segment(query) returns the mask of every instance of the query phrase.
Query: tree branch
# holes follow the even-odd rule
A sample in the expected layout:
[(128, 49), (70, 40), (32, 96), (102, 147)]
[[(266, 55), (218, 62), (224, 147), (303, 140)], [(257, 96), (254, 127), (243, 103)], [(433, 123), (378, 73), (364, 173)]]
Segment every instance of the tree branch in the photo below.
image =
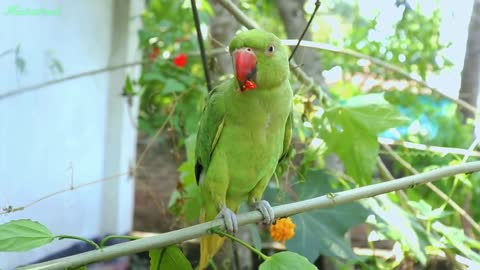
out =
[[(440, 189), (433, 184), (427, 181), (426, 186), (432, 190), (435, 194), (441, 198), (464, 218), (466, 222), (468, 222), (476, 231), (480, 233), (480, 225), (461, 207), (453, 200), (446, 194)], [(393, 151), (391, 147), (387, 145), (383, 145), (383, 148), (386, 149), (389, 154), (398, 162), (413, 174), (419, 175), (419, 172), (409, 163), (401, 157), (394, 151)], [(467, 164), (466, 162), (462, 164)]]
[[(474, 114), (475, 115), (479, 113), (476, 107), (463, 100), (450, 97), (437, 89), (426, 82), (411, 75), (409, 73), (398, 67), (374, 57), (370, 56), (351, 50), (338, 48), (332, 45), (315, 42), (311, 41), (307, 41), (303, 40), (300, 45), (304, 47), (314, 48), (326, 51), (343, 54), (362, 59), (365, 59), (371, 62), (388, 70), (390, 70), (402, 76), (411, 81), (413, 81), (426, 88), (430, 89), (438, 94), (443, 97), (448, 99)], [(297, 40), (283, 40), (283, 44), (287, 46), (295, 46)]]
[(439, 154), (446, 155), (446, 154), (461, 155), (466, 158), (471, 157), (480, 157), (480, 152), (474, 150), (476, 144), (468, 149), (457, 148), (436, 146), (423, 144), (406, 141), (397, 141), (387, 138), (379, 137), (378, 142), (383, 145), (396, 145), (401, 146), (405, 148), (417, 150), (422, 151), (426, 151)]
[[(461, 173), (468, 173), (480, 171), (480, 162), (472, 162), (463, 164), (445, 167), (419, 174), (405, 177), (390, 181), (326, 195), (301, 201), (273, 207), (276, 217), (295, 215), (304, 212), (322, 208), (326, 208), (390, 192), (413, 187), (420, 184), (424, 184)], [(210, 229), (217, 227), (224, 230), (224, 224), (223, 220), (214, 220), (212, 221), (155, 236), (115, 245), (107, 247), (101, 250), (95, 250), (42, 263), (21, 267), (16, 269), (60, 269), (77, 267), (95, 262), (111, 259), (122, 256), (146, 251), (151, 249), (164, 247), (206, 235)], [(238, 215), (238, 221), (239, 225), (244, 225), (259, 222), (264, 218), (258, 210)]]
[[(10, 89), (4, 91), (0, 90), (0, 101), (3, 99), (9, 98), (29, 92), (50, 86), (51, 85), (60, 83), (72, 80), (90, 76), (102, 73), (111, 71), (140, 65), (152, 62), (150, 61), (136, 61), (134, 62), (121, 64), (119, 65), (115, 65), (93, 70), (79, 73), (58, 79), (48, 81), (15, 89)], [(209, 53), (209, 55), (215, 55), (229, 52), (224, 48), (219, 49), (212, 49)], [(200, 56), (200, 52), (192, 52), (186, 54), (192, 57), (196, 57)], [(168, 60), (172, 59), (172, 57), (163, 59), (164, 60)]]

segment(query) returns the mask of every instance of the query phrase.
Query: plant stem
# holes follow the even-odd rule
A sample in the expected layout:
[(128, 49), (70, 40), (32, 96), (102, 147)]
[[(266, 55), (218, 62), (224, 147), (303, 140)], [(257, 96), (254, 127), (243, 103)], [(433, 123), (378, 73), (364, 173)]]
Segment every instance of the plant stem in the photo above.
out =
[(218, 234), (218, 235), (226, 237), (230, 239), (239, 243), (245, 247), (249, 249), (255, 253), (259, 256), (265, 261), (266, 260), (270, 257), (264, 254), (259, 250), (258, 250), (249, 244), (242, 240), (221, 230), (217, 228), (212, 228), (211, 227), (210, 232)]
[[(58, 79), (56, 79), (14, 89), (3, 90), (5, 91), (0, 90), (0, 100), (17, 96), (28, 92), (35, 91), (56, 84), (85, 77), (91, 76), (102, 73), (130, 67), (137, 66), (152, 62), (150, 61), (133, 61), (135, 62), (126, 63), (118, 65), (114, 65), (75, 74)], [(228, 52), (225, 48), (221, 48), (217, 49), (213, 49), (209, 51), (209, 55), (215, 55), (224, 54)], [(189, 56), (196, 57), (200, 56), (200, 52), (191, 52), (186, 54)], [(163, 59), (164, 61), (172, 59), (167, 57), (167, 59)]]
[[(480, 226), (467, 212), (440, 189), (433, 184), (427, 181), (426, 186), (447, 203), (458, 213), (478, 232), (480, 232)], [(383, 145), (383, 148), (397, 161), (408, 170), (415, 175), (421, 174), (409, 163), (397, 154), (391, 147), (387, 145)], [(468, 163), (463, 163), (466, 164)]]
[(100, 241), (100, 246), (101, 248), (105, 247), (106, 243), (111, 239), (121, 239), (136, 240), (141, 238), (139, 237), (127, 235), (110, 235), (102, 239), (101, 243)]
[(312, 22), (315, 15), (319, 8), (321, 4), (319, 0), (316, 0), (314, 10), (307, 24), (299, 38), (297, 43), (292, 51), (292, 52), (288, 60), (290, 61), (293, 57), (300, 44)]
[[(464, 164), (448, 166), (419, 174), (405, 177), (385, 182), (370, 185), (335, 193), (335, 201), (331, 200), (325, 195), (309, 199), (281, 205), (273, 207), (275, 216), (289, 216), (317, 209), (332, 207), (350, 202), (383, 194), (394, 191), (413, 187), (422, 184), (438, 180), (461, 173), (468, 173), (480, 171), (480, 162), (470, 162)], [(106, 247), (101, 250), (95, 250), (50, 261), (18, 268), (19, 269), (33, 269), (37, 270), (46, 269), (54, 269), (73, 268), (95, 262), (108, 260), (114, 258), (146, 251), (155, 248), (160, 248), (206, 235), (210, 229), (216, 227), (224, 230), (224, 224), (223, 220), (218, 219), (154, 236), (118, 244)], [(244, 225), (259, 222), (263, 220), (263, 216), (258, 210), (240, 214), (237, 217), (239, 225)]]
[(210, 77), (207, 65), (208, 65), (206, 55), (203, 39), (202, 34), (200, 27), (200, 21), (196, 5), (196, 1), (195, 0), (191, 0), (191, 5), (197, 36), (200, 52), (204, 74), (207, 86), (209, 93), (212, 89), (212, 87)]
[(96, 250), (100, 249), (100, 246), (93, 241), (82, 237), (70, 235), (59, 235), (54, 237), (54, 238), (58, 238), (59, 240), (68, 239), (73, 239), (82, 241), (87, 243), (93, 246)]

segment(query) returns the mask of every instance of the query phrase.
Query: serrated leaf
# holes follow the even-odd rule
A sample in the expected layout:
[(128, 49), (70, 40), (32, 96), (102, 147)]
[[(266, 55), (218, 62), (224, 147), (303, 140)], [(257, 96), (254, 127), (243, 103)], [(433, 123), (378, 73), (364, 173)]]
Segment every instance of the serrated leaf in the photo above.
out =
[(43, 225), (38, 222), (26, 219), (16, 220), (0, 225), (0, 251), (26, 251), (49, 243), (54, 240), (54, 235)]
[(427, 261), (425, 250), (426, 246), (430, 244), (438, 247), (442, 245), (418, 223), (418, 220), (411, 216), (395, 204), (386, 196), (378, 196), (376, 201), (375, 199), (365, 200), (365, 202), (369, 207), (378, 217), (377, 222), (375, 225), (382, 233), (391, 239), (399, 241), (403, 247), (412, 252), (422, 265), (425, 265)]
[(344, 164), (347, 174), (351, 176), (361, 184), (367, 184), (371, 183), (371, 178), (379, 151), (379, 145), (376, 136), (368, 134), (352, 127), (347, 127), (344, 131), (339, 132), (335, 130), (328, 134), (324, 134), (323, 137), (328, 146), (329, 150), (337, 154)]
[(426, 214), (432, 211), (432, 207), (428, 203), (423, 200), (421, 200), (418, 202), (412, 201), (408, 201), (408, 204), (418, 211), (422, 214)]
[(181, 250), (176, 246), (171, 246), (161, 249), (154, 249), (149, 251), (150, 263), (150, 270), (162, 270), (166, 269), (187, 270), (193, 270), (192, 266)]
[(452, 214), (452, 212), (446, 211), (441, 208), (432, 209), (432, 208), (428, 203), (423, 200), (418, 201), (420, 202), (410, 201), (408, 201), (408, 204), (418, 211), (417, 217), (420, 219), (425, 220), (433, 220), (445, 217)]
[(281, 270), (300, 269), (304, 270), (315, 269), (319, 269), (315, 265), (311, 264), (306, 258), (296, 253), (288, 251), (284, 251), (275, 254), (271, 256), (260, 265), (259, 270)]
[(374, 93), (376, 94), (371, 94), (355, 96), (346, 101), (343, 105), (333, 110), (333, 113), (337, 113), (342, 112), (347, 114), (351, 121), (360, 127), (367, 130), (370, 134), (375, 135), (390, 128), (405, 124), (409, 119), (398, 112), (395, 107), (385, 100), (383, 93)]
[(161, 73), (155, 72), (151, 72), (144, 74), (143, 79), (143, 80), (147, 82), (150, 81), (164, 81), (165, 79), (165, 78)]
[[(293, 221), (296, 225), (295, 236), (286, 242), (287, 249), (299, 253), (306, 257), (309, 261), (314, 262), (320, 254), (346, 259), (356, 258), (350, 245), (345, 238), (345, 233), (352, 227), (365, 221), (370, 212), (358, 203), (355, 202), (326, 209), (311, 211), (292, 216)], [(305, 174), (305, 181), (296, 183), (293, 187), (294, 193), (298, 196), (297, 200), (302, 200), (338, 191), (331, 187), (330, 183), (337, 180), (321, 171), (310, 171)], [(293, 201), (286, 194), (277, 189), (269, 187), (264, 195), (265, 198), (274, 204), (281, 204)]]
[(163, 93), (166, 94), (175, 93), (180, 92), (185, 88), (184, 85), (177, 80), (170, 78), (168, 78), (165, 82)]
[[(345, 238), (345, 233), (352, 227), (365, 221), (370, 212), (358, 203), (351, 203), (330, 208), (307, 212), (291, 217), (296, 225), (297, 223), (296, 236), (287, 242), (287, 249), (297, 252), (305, 256), (312, 262), (316, 260), (320, 254), (337, 257), (344, 259), (351, 259), (356, 257), (350, 245)], [(293, 187), (294, 191), (303, 199), (313, 198), (322, 195), (331, 193), (337, 191), (330, 187), (330, 181), (336, 181), (332, 177), (327, 175), (321, 171), (310, 171), (305, 176), (305, 181), (297, 184)], [(317, 241), (309, 241), (313, 235), (319, 240)]]
[(378, 133), (407, 122), (407, 118), (402, 115), (390, 104), (385, 100), (383, 94), (368, 94), (351, 98), (341, 105), (333, 107), (327, 110), (325, 114), (330, 124), (331, 129), (325, 129), (320, 134), (327, 144), (329, 151), (335, 152), (344, 163), (347, 173), (362, 184), (369, 184), (379, 150), (379, 144), (377, 140)]
[(467, 241), (468, 237), (464, 233), (462, 229), (451, 227), (446, 226), (441, 223), (437, 221), (432, 224), (432, 228), (443, 235), (448, 241), (452, 245), (470, 259), (480, 262), (480, 255), (474, 251), (467, 245)]

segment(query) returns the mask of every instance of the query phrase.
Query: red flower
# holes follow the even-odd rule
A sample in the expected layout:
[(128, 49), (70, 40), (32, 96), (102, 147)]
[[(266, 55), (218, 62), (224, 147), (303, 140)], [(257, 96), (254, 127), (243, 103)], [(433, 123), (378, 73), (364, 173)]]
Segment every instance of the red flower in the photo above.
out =
[(152, 61), (154, 61), (158, 56), (160, 52), (159, 48), (158, 47), (154, 47), (152, 52), (148, 55), (148, 58)]
[(187, 63), (187, 55), (182, 53), (182, 54), (177, 55), (173, 60), (173, 63), (178, 67), (184, 67)]

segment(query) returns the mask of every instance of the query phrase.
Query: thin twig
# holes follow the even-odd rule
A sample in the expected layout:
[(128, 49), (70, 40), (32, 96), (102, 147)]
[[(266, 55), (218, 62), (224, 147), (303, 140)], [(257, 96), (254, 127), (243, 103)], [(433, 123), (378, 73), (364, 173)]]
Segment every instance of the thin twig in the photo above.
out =
[[(102, 73), (130, 67), (140, 65), (147, 63), (150, 63), (150, 61), (133, 61), (135, 62), (120, 64), (122, 65), (114, 65), (102, 68), (79, 73), (58, 79), (48, 81), (14, 89), (0, 90), (0, 100), (13, 97), (22, 94), (47, 87), (55, 84), (62, 83), (68, 81), (90, 76)], [(224, 48), (217, 48), (209, 51), (209, 55), (213, 55), (211, 56), (227, 53), (229, 52)], [(187, 56), (194, 57), (200, 56), (200, 52), (192, 52), (187, 54)], [(163, 60), (170, 60), (173, 58), (166, 58)]]
[(150, 140), (145, 149), (140, 155), (136, 163), (135, 168), (138, 168), (141, 163), (145, 157), (146, 154), (156, 141), (156, 140), (161, 133), (162, 133), (166, 126), (166, 125), (170, 120), (173, 115), (173, 114), (176, 109), (177, 103), (175, 103), (167, 116), (167, 117), (161, 126)]
[(11, 53), (14, 53), (15, 51), (15, 49), (13, 48), (9, 49), (8, 49), (0, 53), (0, 58), (7, 55)]
[[(446, 194), (441, 190), (431, 183), (426, 183), (426, 186), (432, 190), (436, 194), (446, 202), (456, 211), (476, 230), (480, 233), (480, 225), (476, 223), (474, 219), (454, 201)], [(401, 157), (394, 151), (393, 151), (391, 147), (387, 145), (383, 145), (383, 148), (398, 162), (413, 174), (420, 174), (413, 166)], [(468, 164), (467, 162), (463, 164)]]
[[(426, 88), (430, 89), (438, 94), (443, 97), (448, 99), (462, 107), (470, 111), (475, 114), (478, 114), (479, 112), (477, 108), (462, 100), (453, 98), (445, 94), (436, 88), (430, 85), (426, 82), (411, 75), (406, 71), (396, 66), (381, 60), (377, 58), (360, 53), (352, 50), (346, 49), (342, 49), (329, 44), (325, 44), (317, 42), (301, 40), (301, 46), (310, 48), (314, 48), (326, 51), (348, 55), (356, 58), (365, 59), (373, 63), (386, 69), (394, 72), (402, 76), (411, 81), (413, 81)], [(294, 46), (298, 40), (290, 40), (283, 40), (283, 44), (287, 46)]]
[(478, 146), (479, 142), (480, 144), (480, 139), (476, 137), (469, 147), (467, 151), (467, 154), (465, 154), (462, 160), (462, 163), (468, 162), (466, 161), (472, 156), (476, 156), (473, 154), (480, 153), (476, 151), (473, 150)]
[[(335, 193), (333, 200), (331, 194), (296, 202), (272, 207), (276, 216), (289, 216), (317, 209), (332, 207), (354, 201), (402, 189), (410, 188), (419, 185), (438, 180), (461, 173), (468, 173), (480, 171), (480, 162), (471, 162), (463, 164), (445, 167), (419, 174), (405, 177), (398, 179)], [(50, 261), (18, 268), (19, 269), (61, 269), (77, 267), (95, 262), (107, 260), (122, 256), (138, 253), (152, 249), (165, 247), (174, 244), (206, 235), (213, 228), (225, 229), (224, 221), (221, 218), (208, 222), (154, 236), (110, 246), (100, 250), (87, 252)], [(244, 225), (259, 222), (263, 220), (263, 216), (258, 210), (237, 215), (239, 225)]]
[(204, 74), (207, 86), (209, 93), (212, 89), (211, 81), (207, 65), (207, 61), (204, 44), (202, 35), (201, 31), (199, 18), (195, 0), (191, 0), (192, 13), (193, 13), (194, 20), (197, 36), (201, 56), (202, 64), (204, 70)]
[(229, 0), (217, 0), (217, 2), (223, 6), (227, 11), (235, 17), (238, 22), (246, 27), (246, 28), (251, 29), (261, 29), (257, 23), (251, 19), (244, 13), (233, 3)]
[(114, 70), (126, 68), (143, 64), (143, 61), (136, 61), (134, 62), (117, 65), (110, 66), (103, 68), (80, 73), (69, 76), (62, 78), (44, 82), (42, 83), (5, 91), (0, 91), (5, 93), (0, 94), (0, 100), (10, 97), (16, 96), (22, 94), (38, 89), (43, 88), (55, 84), (61, 83), (67, 81), (90, 76), (105, 72), (113, 71)]
[[(395, 179), (384, 163), (382, 159), (379, 157), (377, 157), (377, 167), (379, 171), (383, 176), (386, 180), (390, 181)], [(403, 207), (407, 208), (410, 212), (414, 213), (414, 210), (408, 203), (409, 200), (407, 195), (404, 190), (398, 190), (396, 192), (398, 196)]]
[(84, 183), (79, 185), (71, 186), (67, 188), (63, 189), (57, 191), (43, 196), (33, 201), (22, 206), (16, 207), (5, 207), (1, 212), (0, 210), (0, 215), (2, 215), (14, 212), (23, 210), (26, 208), (30, 207), (35, 204), (59, 194), (77, 189), (91, 185), (116, 179), (119, 177), (124, 176), (129, 174), (129, 172), (123, 172), (125, 173), (121, 173), (107, 177), (92, 181)]
[(227, 233), (217, 228), (213, 228), (209, 230), (212, 233), (218, 234), (218, 235), (229, 238), (229, 239), (237, 242), (245, 247), (249, 249), (260, 257), (264, 260), (267, 260), (269, 257), (261, 252), (262, 251), (258, 250), (251, 245), (242, 240), (241, 239)]
[[(131, 171), (125, 172), (114, 175), (96, 180), (73, 186), (59, 190), (43, 196), (33, 201), (22, 206), (15, 207), (11, 206), (4, 207), (0, 212), (0, 216), (6, 214), (23, 210), (42, 201), (62, 193), (74, 190), (81, 188), (99, 183), (106, 182), (111, 180), (115, 180), (122, 176), (130, 175)], [(174, 112), (179, 101), (183, 96), (183, 94), (178, 97), (166, 119), (164, 121), (161, 126), (151, 140), (150, 140), (145, 149), (141, 154), (135, 165), (132, 169), (134, 173), (138, 169), (146, 154), (154, 144), (156, 139), (163, 131), (166, 125), (170, 120)]]
[(480, 157), (480, 152), (474, 151), (474, 147), (470, 147), (469, 149), (446, 147), (434, 146), (416, 143), (405, 141), (395, 141), (391, 139), (387, 138), (383, 138), (379, 137), (378, 142), (383, 145), (396, 145), (404, 147), (409, 149), (413, 149), (421, 151), (427, 151), (435, 153), (444, 154), (442, 155), (448, 154), (461, 155), (468, 158), (472, 156), (475, 157)]
[(79, 240), (87, 243), (92, 246), (96, 249), (100, 249), (100, 246), (92, 240), (77, 236), (71, 235), (59, 235), (54, 237), (60, 239), (58, 240), (68, 239)]
[(293, 57), (300, 44), (304, 37), (304, 36), (309, 28), (317, 11), (321, 4), (322, 3), (318, 0), (316, 0), (314, 10), (308, 22), (299, 38), (297, 43), (292, 51), (292, 52), (289, 58), (289, 62)]
[[(415, 213), (415, 209), (409, 204), (408, 203), (408, 197), (404, 190), (398, 190), (396, 192), (400, 199), (402, 206), (409, 210), (411, 213)], [(379, 156), (377, 159), (377, 166), (379, 169), (389, 181), (395, 179), (383, 162)], [(450, 256), (451, 257), (447, 257), (450, 262), (454, 265), (459, 265), (459, 263), (454, 259)], [(426, 222), (424, 220), (420, 220), (420, 222), (424, 227), (426, 226)], [(447, 254), (452, 254), (452, 250), (445, 250), (444, 252)], [(430, 184), (432, 183), (428, 183), (426, 184)]]

